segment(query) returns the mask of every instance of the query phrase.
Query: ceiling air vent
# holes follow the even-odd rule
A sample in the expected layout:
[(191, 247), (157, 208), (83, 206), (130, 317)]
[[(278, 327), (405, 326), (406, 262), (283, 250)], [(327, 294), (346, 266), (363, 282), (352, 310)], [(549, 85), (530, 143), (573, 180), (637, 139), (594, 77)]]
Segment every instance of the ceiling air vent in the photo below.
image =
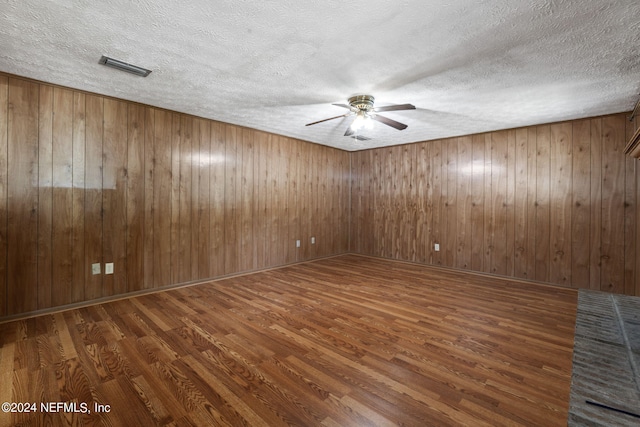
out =
[(134, 74), (139, 76), (144, 77), (148, 76), (152, 71), (141, 67), (140, 67), (123, 62), (115, 59), (104, 56), (102, 56), (99, 61), (99, 63), (116, 69)]
[(373, 139), (365, 136), (360, 135), (356, 135), (358, 134), (350, 136), (353, 138), (359, 141), (365, 141)]

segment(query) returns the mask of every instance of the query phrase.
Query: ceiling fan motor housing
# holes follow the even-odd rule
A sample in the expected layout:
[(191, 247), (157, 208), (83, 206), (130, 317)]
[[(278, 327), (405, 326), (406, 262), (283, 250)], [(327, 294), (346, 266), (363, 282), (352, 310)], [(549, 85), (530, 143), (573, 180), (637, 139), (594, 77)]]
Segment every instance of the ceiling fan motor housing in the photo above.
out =
[(348, 99), (349, 105), (354, 108), (363, 111), (367, 112), (374, 109), (373, 108), (375, 98), (370, 95), (354, 95)]

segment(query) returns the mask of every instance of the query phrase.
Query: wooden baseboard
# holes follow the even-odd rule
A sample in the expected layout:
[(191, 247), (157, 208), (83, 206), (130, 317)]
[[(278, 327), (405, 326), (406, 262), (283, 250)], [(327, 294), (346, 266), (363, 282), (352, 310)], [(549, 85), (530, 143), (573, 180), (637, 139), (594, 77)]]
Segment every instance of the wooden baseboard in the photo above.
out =
[(229, 278), (240, 277), (257, 273), (262, 272), (280, 269), (288, 266), (313, 262), (324, 259), (328, 259), (345, 255), (349, 253), (342, 253), (333, 255), (289, 263), (267, 268), (241, 272), (220, 276), (213, 278), (168, 285), (156, 288), (140, 290), (101, 298), (84, 301), (33, 311), (7, 316), (0, 318), (0, 324), (6, 323), (12, 321), (30, 318), (57, 313), (73, 309), (82, 308), (144, 295), (147, 295), (174, 289), (182, 288), (224, 280)]

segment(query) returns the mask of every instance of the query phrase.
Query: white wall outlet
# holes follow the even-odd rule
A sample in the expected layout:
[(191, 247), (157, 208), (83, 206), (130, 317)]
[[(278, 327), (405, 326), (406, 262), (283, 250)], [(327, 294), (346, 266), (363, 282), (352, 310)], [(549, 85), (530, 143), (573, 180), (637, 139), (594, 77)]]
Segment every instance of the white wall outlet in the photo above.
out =
[(113, 274), (114, 272), (114, 263), (106, 263), (105, 266), (105, 274)]
[(101, 274), (101, 264), (99, 263), (93, 263), (92, 266), (92, 274), (95, 275)]
[(315, 237), (311, 237), (311, 244), (315, 244)]
[(301, 247), (301, 242), (300, 240), (296, 240), (296, 247), (299, 248)]
[(436, 251), (440, 251), (440, 245), (437, 243), (435, 243), (434, 246), (434, 250)]

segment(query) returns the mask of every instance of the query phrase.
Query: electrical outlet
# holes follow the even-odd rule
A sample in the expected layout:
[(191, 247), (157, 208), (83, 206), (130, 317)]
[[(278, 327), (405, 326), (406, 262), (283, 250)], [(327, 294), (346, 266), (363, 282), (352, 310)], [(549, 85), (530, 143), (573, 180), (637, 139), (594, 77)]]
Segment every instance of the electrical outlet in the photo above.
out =
[(434, 246), (434, 250), (436, 251), (440, 251), (440, 245), (437, 243), (435, 243)]
[(311, 237), (311, 244), (315, 244), (315, 237)]
[(299, 248), (301, 247), (301, 242), (300, 240), (296, 240), (296, 247)]
[(105, 274), (113, 274), (114, 272), (114, 263), (106, 263), (105, 266)]
[(101, 274), (101, 264), (99, 263), (93, 263), (92, 266), (92, 274), (95, 275)]

